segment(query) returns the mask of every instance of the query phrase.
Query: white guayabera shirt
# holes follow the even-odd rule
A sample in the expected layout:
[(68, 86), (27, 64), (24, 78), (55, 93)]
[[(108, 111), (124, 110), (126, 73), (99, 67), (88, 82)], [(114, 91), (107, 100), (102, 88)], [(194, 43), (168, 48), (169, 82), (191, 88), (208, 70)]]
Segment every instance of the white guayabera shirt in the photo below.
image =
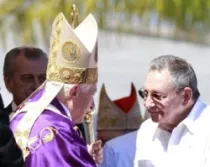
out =
[[(151, 119), (146, 120), (142, 125), (138, 131), (137, 136), (136, 146), (137, 148), (134, 161), (134, 167), (203, 167), (207, 162), (207, 152), (210, 152), (208, 148), (208, 144), (210, 144), (210, 107), (203, 103), (198, 99), (195, 104), (189, 115), (170, 133), (159, 128), (157, 123), (153, 123)], [(210, 160), (210, 154), (209, 156), (209, 162)]]

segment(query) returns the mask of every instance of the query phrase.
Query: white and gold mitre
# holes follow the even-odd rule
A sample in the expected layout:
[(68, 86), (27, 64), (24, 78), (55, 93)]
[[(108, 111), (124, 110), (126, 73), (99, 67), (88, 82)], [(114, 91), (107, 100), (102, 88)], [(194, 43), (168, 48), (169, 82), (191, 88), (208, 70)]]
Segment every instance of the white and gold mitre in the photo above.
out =
[(142, 123), (142, 118), (140, 110), (140, 107), (138, 102), (136, 90), (132, 82), (131, 88), (131, 92), (129, 96), (125, 97), (112, 101), (109, 97), (106, 92), (105, 86), (103, 85), (101, 89), (99, 105), (98, 118), (97, 129), (100, 130), (135, 130), (139, 128), (141, 123)]
[(61, 12), (55, 19), (53, 23), (51, 39), (49, 55), (49, 61), (47, 71), (47, 81), (53, 81), (60, 82), (68, 84), (84, 84), (82, 83), (91, 84), (97, 82), (97, 46), (98, 28), (97, 23), (95, 19), (91, 13), (86, 17), (84, 21), (79, 24), (76, 28), (71, 26), (65, 17)]

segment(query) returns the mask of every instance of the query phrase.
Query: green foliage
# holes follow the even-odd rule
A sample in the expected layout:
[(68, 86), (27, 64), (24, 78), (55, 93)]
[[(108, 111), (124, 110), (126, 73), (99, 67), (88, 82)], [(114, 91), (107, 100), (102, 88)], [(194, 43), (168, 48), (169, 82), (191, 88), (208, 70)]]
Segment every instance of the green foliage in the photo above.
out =
[(156, 13), (158, 17), (159, 21), (168, 21), (175, 24), (177, 30), (188, 32), (193, 32), (197, 33), (202, 32), (208, 32), (209, 27), (210, 23), (210, 0), (4, 0), (0, 4), (0, 34), (4, 33), (7, 31), (4, 27), (5, 20), (11, 15), (14, 19), (9, 24), (14, 32), (19, 35), (22, 43), (32, 43), (36, 40), (36, 36), (33, 31), (34, 20), (36, 20), (40, 23), (42, 31), (45, 36), (47, 42), (48, 40), (51, 29), (51, 25), (55, 16), (60, 12), (62, 12), (70, 19), (71, 5), (75, 3), (79, 10), (80, 16), (80, 20), (84, 19), (87, 14), (91, 12), (96, 16), (99, 23), (99, 27), (106, 30), (108, 22), (112, 21), (112, 17), (110, 17), (110, 14), (122, 14), (124, 20), (120, 17), (118, 17), (119, 24), (116, 25), (115, 30), (122, 31), (124, 24), (128, 25), (131, 21), (131, 17), (134, 15), (140, 18), (150, 18), (152, 13)]

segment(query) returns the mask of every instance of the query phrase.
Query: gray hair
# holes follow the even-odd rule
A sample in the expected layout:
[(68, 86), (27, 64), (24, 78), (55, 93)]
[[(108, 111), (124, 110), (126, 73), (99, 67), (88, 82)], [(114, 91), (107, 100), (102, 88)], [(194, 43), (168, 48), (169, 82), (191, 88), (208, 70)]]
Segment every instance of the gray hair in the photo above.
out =
[(190, 64), (185, 60), (179, 57), (178, 57), (171, 55), (164, 55), (156, 58), (151, 61), (150, 67), (149, 71), (157, 70), (160, 71), (164, 69), (168, 69), (172, 77), (172, 82), (173, 86), (177, 89), (177, 91), (185, 87), (189, 87), (192, 89), (193, 95), (193, 99), (196, 100), (200, 95), (197, 85), (197, 78), (195, 72)]
[(3, 67), (3, 75), (5, 76), (9, 76), (9, 77), (13, 75), (14, 73), (14, 63), (16, 59), (16, 57), (22, 54), (23, 55), (28, 59), (31, 60), (36, 60), (43, 57), (44, 58), (47, 60), (48, 60), (47, 54), (45, 52), (38, 48), (34, 47), (29, 47), (26, 46), (22, 47), (17, 47), (12, 49), (6, 54)]

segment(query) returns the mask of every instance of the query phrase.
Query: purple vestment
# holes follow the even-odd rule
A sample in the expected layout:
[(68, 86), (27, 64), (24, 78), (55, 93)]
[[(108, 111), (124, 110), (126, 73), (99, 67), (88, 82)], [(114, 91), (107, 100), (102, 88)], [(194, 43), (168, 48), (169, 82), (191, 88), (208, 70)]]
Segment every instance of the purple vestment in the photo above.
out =
[[(45, 110), (38, 118), (32, 128), (30, 135), (29, 149), (30, 153), (26, 158), (25, 163), (25, 167), (96, 167), (94, 160), (92, 158), (87, 151), (87, 149), (84, 139), (80, 138), (77, 132), (73, 129), (74, 125), (71, 120), (62, 115), (67, 115), (66, 114), (64, 109), (57, 99), (55, 99), (50, 103), (60, 111), (60, 114), (49, 110)], [(25, 113), (20, 113), (12, 120), (10, 126), (13, 132), (14, 132), (17, 125)], [(30, 100), (35, 101), (41, 97), (45, 90), (41, 90), (33, 96)]]

